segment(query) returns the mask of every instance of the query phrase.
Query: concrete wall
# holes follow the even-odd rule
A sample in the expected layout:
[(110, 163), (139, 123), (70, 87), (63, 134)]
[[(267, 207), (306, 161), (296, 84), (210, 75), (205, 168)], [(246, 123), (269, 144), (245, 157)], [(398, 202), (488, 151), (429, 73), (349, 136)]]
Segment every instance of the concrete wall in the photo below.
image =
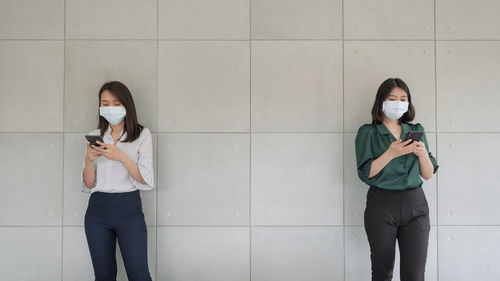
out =
[[(353, 141), (359, 125), (370, 122), (370, 111), (378, 85), (387, 77), (402, 77), (412, 91), (417, 114), (415, 119), (425, 127), (432, 152), (437, 156), (441, 170), (423, 186), (430, 205), (432, 226), (426, 275), (428, 281), (500, 280), (500, 245), (500, 182), (498, 177), (500, 105), (500, 1), (405, 0), (120, 0), (0, 0), (0, 280), (73, 281), (93, 280), (93, 273), (82, 221), (90, 194), (81, 192), (79, 173), (84, 154), (84, 134), (97, 126), (97, 91), (104, 81), (119, 80), (129, 86), (135, 99), (140, 121), (153, 131), (158, 189), (141, 193), (149, 234), (149, 266), (154, 280), (171, 281), (295, 281), (370, 280), (369, 250), (362, 219), (367, 188), (356, 176)], [(119, 280), (127, 280), (119, 255)]]

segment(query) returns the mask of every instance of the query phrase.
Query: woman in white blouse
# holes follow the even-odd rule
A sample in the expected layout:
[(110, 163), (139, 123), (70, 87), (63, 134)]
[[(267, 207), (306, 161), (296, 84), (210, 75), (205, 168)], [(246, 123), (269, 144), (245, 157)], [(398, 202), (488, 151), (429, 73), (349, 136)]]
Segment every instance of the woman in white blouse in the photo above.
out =
[(99, 120), (98, 129), (88, 133), (101, 136), (104, 142), (97, 142), (99, 146), (92, 145), (88, 142), (82, 174), (82, 191), (91, 193), (85, 217), (85, 231), (94, 270), (95, 281), (105, 281), (116, 280), (117, 271), (116, 258), (116, 239), (118, 241), (127, 274), (129, 280), (139, 280), (144, 281), (151, 280), (147, 257), (147, 230), (139, 190), (154, 190), (153, 151), (151, 134), (149, 130), (138, 123), (134, 102), (131, 93), (125, 85), (117, 81), (113, 81), (104, 84), (99, 91)]

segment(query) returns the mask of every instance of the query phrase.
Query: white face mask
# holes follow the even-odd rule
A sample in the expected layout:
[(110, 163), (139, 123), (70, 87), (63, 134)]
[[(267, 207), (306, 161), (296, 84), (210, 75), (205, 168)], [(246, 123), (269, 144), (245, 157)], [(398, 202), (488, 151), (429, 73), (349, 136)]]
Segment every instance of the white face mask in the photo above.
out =
[(408, 110), (409, 103), (408, 102), (398, 101), (384, 101), (383, 104), (383, 109), (382, 109), (385, 115), (391, 120), (396, 120), (402, 117)]
[(100, 109), (100, 115), (104, 117), (109, 123), (113, 125), (117, 125), (121, 123), (124, 119), (126, 115), (126, 110), (124, 106), (101, 106)]

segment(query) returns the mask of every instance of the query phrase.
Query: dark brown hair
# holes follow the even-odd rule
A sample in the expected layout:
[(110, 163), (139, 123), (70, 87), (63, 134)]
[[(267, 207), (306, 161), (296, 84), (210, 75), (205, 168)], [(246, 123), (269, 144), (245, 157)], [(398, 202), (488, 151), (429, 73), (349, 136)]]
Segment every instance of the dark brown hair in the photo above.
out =
[(383, 103), (389, 95), (394, 88), (400, 88), (406, 92), (409, 105), (408, 110), (398, 121), (398, 123), (407, 123), (413, 121), (415, 114), (415, 109), (412, 102), (410, 91), (408, 87), (404, 81), (399, 78), (389, 78), (382, 83), (378, 89), (374, 104), (371, 111), (372, 115), (372, 123), (377, 124), (383, 123), (384, 115), (382, 108)]
[[(122, 83), (118, 81), (113, 81), (104, 83), (99, 91), (99, 106), (101, 106), (101, 97), (103, 92), (106, 91), (110, 92), (114, 96), (115, 96), (126, 109), (126, 114), (124, 128), (124, 133), (127, 132), (127, 138), (122, 142), (131, 142), (137, 139), (140, 135), (144, 126), (138, 123), (136, 111), (133, 99), (131, 94), (128, 88)], [(98, 129), (100, 129), (100, 135), (103, 136), (109, 125), (108, 121), (98, 113), (99, 119), (98, 125)]]

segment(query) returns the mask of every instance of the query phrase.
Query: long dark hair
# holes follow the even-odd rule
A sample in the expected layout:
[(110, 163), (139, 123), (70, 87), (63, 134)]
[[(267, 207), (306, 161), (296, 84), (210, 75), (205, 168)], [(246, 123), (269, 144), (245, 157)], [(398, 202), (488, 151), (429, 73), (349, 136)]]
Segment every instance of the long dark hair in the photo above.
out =
[[(131, 94), (128, 88), (122, 83), (118, 81), (113, 81), (104, 83), (99, 91), (99, 106), (101, 106), (101, 97), (103, 92), (107, 91), (114, 95), (126, 109), (126, 115), (125, 119), (124, 130), (127, 134), (126, 139), (122, 142), (131, 142), (137, 139), (140, 135), (144, 126), (138, 123), (136, 111), (133, 99)], [(99, 119), (98, 125), (98, 129), (100, 129), (100, 135), (103, 136), (109, 125), (108, 121), (98, 113)]]
[(413, 121), (415, 114), (415, 109), (413, 105), (409, 88), (403, 80), (399, 78), (389, 78), (382, 83), (378, 89), (374, 104), (371, 111), (372, 117), (372, 123), (379, 124), (383, 122), (384, 118), (384, 114), (382, 109), (383, 103), (389, 95), (394, 88), (399, 88), (405, 91), (407, 95), (409, 105), (408, 110), (398, 121), (398, 123), (407, 123)]

